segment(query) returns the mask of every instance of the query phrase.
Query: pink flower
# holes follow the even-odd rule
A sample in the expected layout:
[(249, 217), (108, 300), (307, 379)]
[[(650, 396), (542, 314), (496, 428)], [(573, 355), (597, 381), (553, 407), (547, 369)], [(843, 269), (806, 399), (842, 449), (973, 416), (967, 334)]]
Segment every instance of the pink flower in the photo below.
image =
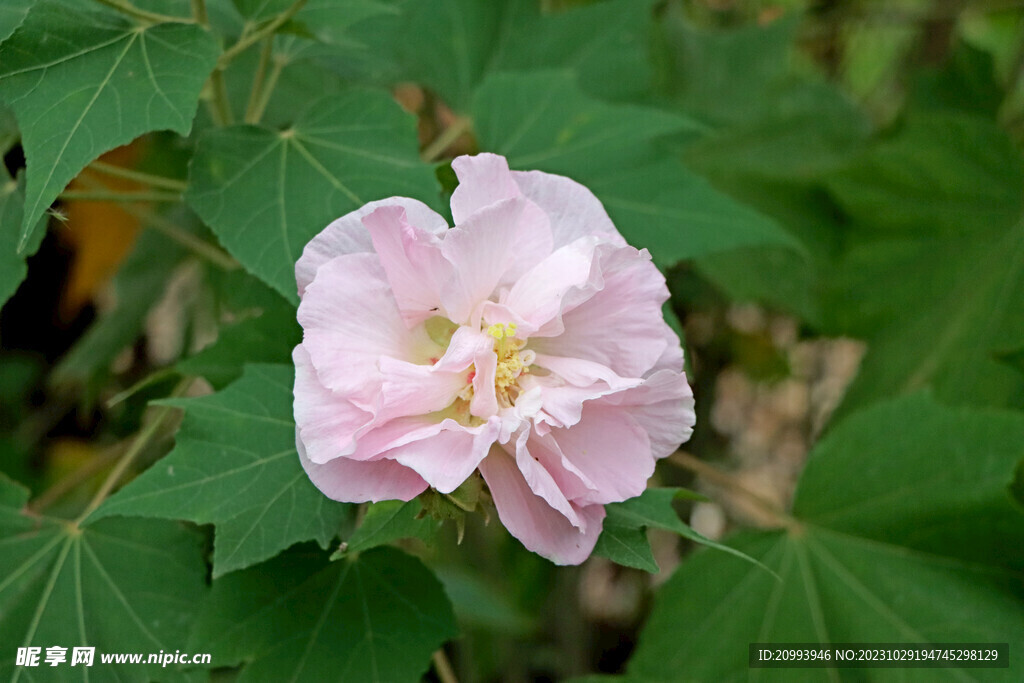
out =
[(412, 499), (429, 487), (448, 494), (479, 469), (487, 484), (503, 525), (529, 549), (560, 564), (578, 564), (588, 557), (601, 531), (605, 505), (641, 494), (658, 458), (668, 455), (690, 436), (695, 418), (678, 338), (664, 321), (661, 308), (669, 293), (648, 252), (628, 246), (590, 191), (568, 178), (539, 172), (510, 172), (504, 157), (482, 154), (453, 161), (460, 183), (450, 200), (455, 227), (419, 201), (397, 197), (371, 203), (333, 222), (307, 245), (296, 267), (304, 341), (294, 349), (297, 445), (301, 461), (314, 484), (332, 499), (351, 502)]

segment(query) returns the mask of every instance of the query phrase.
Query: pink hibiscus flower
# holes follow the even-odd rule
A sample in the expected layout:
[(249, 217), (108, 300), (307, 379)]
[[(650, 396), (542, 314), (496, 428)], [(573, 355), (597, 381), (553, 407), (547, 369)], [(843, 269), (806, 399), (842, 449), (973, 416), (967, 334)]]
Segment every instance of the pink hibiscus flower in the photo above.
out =
[(627, 245), (596, 198), (586, 188), (568, 178), (539, 172), (511, 172), (504, 157), (484, 153), (452, 162), (460, 183), (450, 200), (455, 227), (419, 201), (397, 197), (371, 203), (333, 222), (307, 245), (296, 267), (304, 341), (294, 349), (297, 449), (312, 482), (333, 500), (357, 502), (415, 498), (428, 487), (449, 494), (479, 469), (505, 527), (529, 549), (560, 564), (578, 564), (588, 557), (601, 531), (605, 505), (641, 494), (659, 459), (674, 451), (691, 433), (695, 418), (679, 340), (663, 319), (661, 307), (668, 297), (665, 281), (646, 252)]

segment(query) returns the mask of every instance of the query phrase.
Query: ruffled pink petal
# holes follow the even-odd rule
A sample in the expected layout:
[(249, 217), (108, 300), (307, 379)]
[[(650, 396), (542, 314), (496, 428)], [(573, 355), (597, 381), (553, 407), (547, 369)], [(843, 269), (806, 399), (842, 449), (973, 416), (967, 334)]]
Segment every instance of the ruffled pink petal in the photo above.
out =
[(568, 429), (553, 429), (550, 435), (557, 443), (562, 454), (594, 485), (594, 489), (588, 491), (576, 500), (582, 504), (604, 504), (629, 499), (642, 493), (655, 468), (655, 460), (651, 453), (651, 444), (643, 428), (624, 408), (596, 403), (586, 403), (579, 423)]
[(456, 322), (474, 325), (479, 321), (470, 318), (481, 315), (483, 303), (491, 297), (499, 286), (510, 284), (535, 264), (550, 254), (552, 241), (547, 219), (537, 206), (521, 197), (502, 201), (478, 211), (446, 233), (441, 249), (454, 268), (455, 277), (442, 291), (441, 301), (450, 318)]
[(623, 246), (627, 244), (609, 218), (602, 204), (589, 189), (571, 179), (538, 171), (514, 172), (510, 174), (521, 192), (540, 207), (550, 218), (555, 250), (578, 239), (595, 235), (613, 244)]
[(504, 157), (487, 152), (473, 156), (460, 156), (453, 160), (451, 165), (459, 180), (459, 184), (453, 193), (451, 200), (452, 215), (456, 225), (460, 225), (474, 213), (482, 209), (504, 200), (519, 197), (521, 193), (510, 172), (507, 161)]
[(379, 364), (382, 377), (381, 390), (381, 400), (379, 404), (378, 419), (382, 421), (400, 417), (422, 415), (442, 410), (452, 404), (458, 394), (466, 385), (465, 373), (437, 371), (431, 366), (413, 364), (388, 357), (380, 357)]
[(360, 409), (338, 395), (323, 387), (316, 375), (307, 352), (300, 343), (292, 352), (296, 370), (294, 393), (294, 415), (297, 427), (305, 444), (309, 459), (313, 462), (321, 464), (340, 456), (349, 454), (354, 450), (357, 436), (373, 422), (373, 415)]
[(679, 337), (666, 322), (662, 329), (663, 336), (666, 341), (667, 345), (665, 350), (648, 373), (649, 375), (662, 370), (667, 370), (677, 373), (682, 373), (684, 366), (684, 356)]
[[(548, 505), (562, 514), (575, 527), (584, 530), (586, 522), (578, 516), (577, 512), (556, 480), (541, 461), (542, 451), (537, 454), (532, 453), (529, 445), (530, 429), (522, 431), (517, 437), (515, 445), (515, 463), (531, 491), (542, 498)], [(540, 444), (534, 444), (538, 449)]]
[(470, 410), (473, 415), (486, 419), (497, 414), (499, 408), (495, 388), (495, 382), (497, 366), (497, 357), (494, 351), (490, 350), (479, 355), (475, 363), (475, 374), (472, 381), (474, 392), (470, 404)]
[(660, 370), (648, 377), (641, 386), (603, 397), (596, 402), (625, 410), (647, 435), (654, 458), (662, 458), (677, 450), (681, 444), (689, 439), (696, 421), (693, 394), (684, 374), (668, 370)]
[(314, 278), (320, 266), (339, 255), (372, 252), (374, 248), (369, 234), (362, 223), (362, 218), (383, 206), (399, 206), (405, 209), (410, 223), (427, 232), (439, 234), (448, 228), (445, 219), (420, 201), (402, 197), (393, 197), (388, 199), (371, 202), (331, 223), (308, 243), (296, 264), (296, 277), (299, 297), (303, 296), (306, 288)]
[(440, 291), (444, 283), (449, 281), (453, 275), (451, 265), (442, 254), (440, 249), (441, 239), (434, 233), (415, 227), (408, 222), (405, 208), (398, 205), (387, 205), (379, 208), (362, 219), (363, 224), (371, 236), (374, 248), (380, 259), (405, 322), (410, 327), (438, 314), (441, 305)]
[(539, 330), (552, 320), (558, 319), (558, 325), (545, 329), (544, 336), (558, 335), (562, 330), (560, 319), (564, 297), (570, 290), (586, 287), (591, 280), (595, 250), (599, 243), (599, 237), (584, 237), (558, 249), (537, 264), (514, 283), (506, 295), (502, 297), (501, 303), (528, 323), (529, 334)]
[(531, 491), (511, 455), (493, 448), (491, 454), (482, 461), (479, 468), (487, 483), (503, 525), (530, 550), (560, 565), (580, 564), (589, 556), (600, 534), (605, 512), (603, 506), (592, 505), (575, 508), (577, 516), (583, 523), (583, 530), (577, 528), (564, 516)]
[(660, 305), (669, 297), (664, 278), (652, 263), (646, 251), (637, 251), (629, 246), (601, 254), (600, 263), (603, 286), (591, 296), (562, 315), (563, 332), (556, 337), (539, 337), (531, 340), (531, 347), (539, 354), (590, 360), (606, 366), (621, 377), (643, 377), (663, 355), (667, 345)]
[(362, 462), (340, 457), (323, 464), (312, 463), (306, 455), (301, 437), (297, 434), (296, 445), (301, 463), (314, 485), (329, 498), (343, 502), (375, 502), (394, 499), (407, 501), (416, 497), (427, 488), (427, 483), (415, 472), (392, 460), (381, 460)]
[(298, 309), (298, 319), (304, 330), (303, 344), (311, 359), (320, 380), (326, 387), (341, 394), (362, 408), (368, 408), (376, 403), (381, 381), (378, 359), (383, 356), (404, 359), (415, 359), (417, 349), (431, 343), (423, 330), (407, 330), (378, 257), (374, 254), (353, 254), (337, 257), (320, 266), (316, 278), (308, 287)]
[(442, 493), (450, 493), (465, 481), (477, 468), (486, 455), (498, 435), (500, 422), (496, 417), (484, 424), (470, 428), (449, 419), (442, 422), (436, 435), (401, 446), (385, 453), (384, 457), (394, 460), (417, 472), (432, 487)]

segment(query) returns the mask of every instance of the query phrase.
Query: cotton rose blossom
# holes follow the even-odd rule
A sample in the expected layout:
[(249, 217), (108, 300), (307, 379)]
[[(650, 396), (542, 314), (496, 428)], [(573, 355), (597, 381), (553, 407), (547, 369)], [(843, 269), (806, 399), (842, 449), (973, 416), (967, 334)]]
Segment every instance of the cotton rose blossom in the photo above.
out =
[(510, 172), (505, 157), (482, 154), (456, 158), (452, 165), (460, 182), (450, 201), (455, 227), (420, 201), (399, 197), (373, 202), (337, 220), (310, 241), (296, 265), (303, 342), (295, 348), (294, 409), (299, 457), (312, 482), (329, 498), (349, 502), (413, 499), (428, 488), (450, 494), (478, 469), (485, 480), (503, 525), (529, 549), (559, 564), (578, 564), (589, 556), (601, 531), (606, 505), (641, 494), (657, 460), (673, 452), (691, 433), (695, 417), (678, 337), (664, 321), (661, 306), (669, 298), (664, 279), (646, 252), (627, 245), (592, 192), (571, 179), (540, 172)]

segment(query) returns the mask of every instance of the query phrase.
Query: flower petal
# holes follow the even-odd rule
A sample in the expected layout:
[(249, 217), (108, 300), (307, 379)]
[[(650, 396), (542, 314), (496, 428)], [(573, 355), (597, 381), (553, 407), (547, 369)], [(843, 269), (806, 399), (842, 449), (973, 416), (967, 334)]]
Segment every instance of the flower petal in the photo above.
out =
[(407, 213), (403, 206), (389, 205), (379, 208), (361, 219), (372, 239), (374, 249), (379, 256), (398, 305), (407, 326), (415, 325), (437, 314), (441, 304), (440, 293), (442, 286), (452, 278), (452, 267), (440, 251), (441, 240), (437, 235), (411, 225), (407, 219)]
[(559, 248), (581, 238), (595, 235), (616, 245), (625, 246), (625, 241), (615, 227), (601, 203), (588, 188), (569, 178), (537, 171), (520, 172), (515, 170), (511, 175), (522, 194), (538, 205), (549, 217), (554, 240), (554, 249)]
[(302, 439), (297, 435), (297, 448), (301, 463), (314, 485), (328, 497), (338, 501), (355, 503), (397, 499), (407, 501), (413, 499), (427, 488), (427, 483), (415, 472), (392, 460), (357, 461), (342, 457), (336, 458), (324, 464), (317, 464), (310, 461), (306, 455)]
[(319, 267), (339, 255), (373, 252), (373, 245), (369, 235), (362, 223), (362, 218), (383, 206), (399, 206), (405, 209), (409, 222), (423, 230), (436, 234), (442, 233), (448, 227), (445, 219), (419, 200), (401, 197), (392, 198), (371, 202), (331, 223), (308, 243), (296, 264), (296, 277), (299, 297), (303, 296), (306, 288), (314, 278)]
[(659, 370), (646, 379), (641, 386), (603, 397), (596, 403), (619, 407), (628, 411), (629, 415), (647, 433), (652, 454), (656, 458), (662, 458), (672, 453), (691, 436), (696, 420), (693, 394), (684, 374), (669, 370)]
[(550, 254), (552, 241), (547, 219), (537, 206), (522, 198), (501, 201), (478, 211), (446, 233), (441, 249), (454, 268), (455, 278), (442, 292), (441, 299), (450, 319), (458, 323), (478, 324), (479, 318), (471, 321), (471, 316), (481, 315), (482, 306), (501, 284), (510, 284), (535, 264)]
[(498, 435), (501, 420), (497, 418), (493, 418), (485, 424), (470, 428), (449, 419), (442, 422), (436, 435), (399, 447), (385, 453), (384, 457), (392, 459), (415, 471), (432, 487), (442, 493), (451, 493), (472, 474), (487, 454)]
[(553, 429), (550, 435), (557, 443), (561, 452), (595, 487), (580, 497), (576, 502), (591, 504), (604, 504), (626, 500), (642, 493), (655, 468), (655, 461), (647, 434), (624, 408), (588, 402), (584, 408), (579, 423), (568, 429)]
[(324, 387), (320, 382), (304, 347), (300, 344), (292, 352), (296, 370), (294, 393), (294, 414), (297, 427), (305, 444), (309, 459), (313, 462), (322, 464), (337, 457), (351, 453), (355, 448), (355, 441), (360, 432), (372, 423), (374, 415), (361, 409)]
[(564, 516), (531, 491), (512, 457), (500, 449), (492, 449), (491, 453), (480, 463), (480, 470), (487, 483), (503, 525), (530, 550), (560, 565), (580, 564), (589, 556), (600, 534), (605, 512), (603, 506), (593, 505), (575, 508), (578, 516), (585, 523), (583, 531), (577, 528)]
[(643, 377), (659, 360), (665, 351), (667, 343), (661, 309), (669, 294), (663, 276), (651, 262), (648, 252), (625, 247), (602, 251), (599, 255), (603, 286), (591, 296), (562, 314), (563, 332), (556, 337), (539, 337), (531, 339), (531, 347), (539, 354), (591, 360), (606, 366), (622, 377)]
[(459, 184), (453, 193), (451, 200), (452, 215), (456, 225), (460, 225), (475, 212), (501, 201), (522, 195), (510, 171), (505, 157), (488, 153), (483, 153), (473, 156), (464, 155), (453, 160), (451, 165), (459, 180)]
[(353, 254), (337, 257), (320, 266), (315, 279), (308, 287), (298, 309), (298, 319), (304, 330), (303, 346), (307, 350), (321, 382), (328, 388), (340, 393), (366, 410), (378, 400), (381, 377), (377, 360), (383, 356), (407, 360), (419, 360), (420, 350), (432, 344), (422, 329), (408, 330), (402, 318), (381, 264), (376, 254)]

